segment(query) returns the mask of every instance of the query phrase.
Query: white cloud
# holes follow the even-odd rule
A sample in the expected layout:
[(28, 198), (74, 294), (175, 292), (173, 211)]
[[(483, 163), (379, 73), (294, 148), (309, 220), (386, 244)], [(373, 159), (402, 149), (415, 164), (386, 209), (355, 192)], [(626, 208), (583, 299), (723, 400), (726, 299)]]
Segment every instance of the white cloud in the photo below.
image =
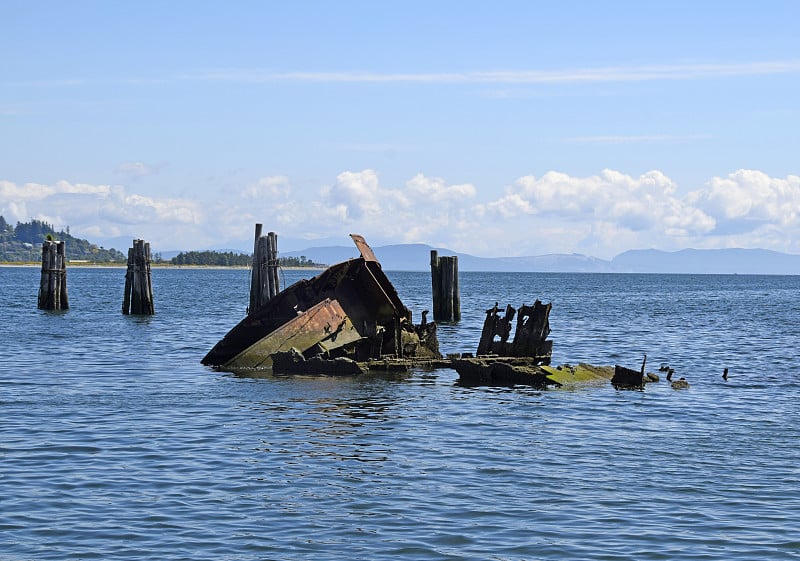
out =
[(113, 188), (109, 186), (105, 185), (77, 184), (72, 184), (63, 180), (56, 183), (54, 187), (58, 193), (73, 194), (107, 196), (112, 192)]
[(84, 236), (111, 237), (126, 235), (133, 237), (145, 237), (147, 231), (162, 237), (162, 241), (179, 238), (183, 227), (199, 227), (207, 220), (199, 203), (188, 199), (170, 198), (155, 198), (127, 192), (126, 188), (121, 186), (97, 185), (59, 181), (52, 185), (29, 183), (21, 185), (6, 181), (0, 181), (0, 213), (10, 222), (24, 222), (34, 218), (46, 221), (58, 229), (69, 226), (73, 235)]
[(715, 177), (707, 183), (705, 188), (692, 195), (692, 199), (698, 206), (719, 217), (720, 221), (750, 221), (754, 224), (768, 222), (783, 225), (798, 224), (798, 209), (800, 209), (800, 177), (791, 175), (783, 179), (770, 177), (763, 172), (754, 170), (739, 170), (723, 178)]
[(242, 198), (260, 200), (265, 199), (288, 199), (292, 189), (289, 177), (281, 175), (282, 176), (274, 176), (264, 177), (244, 188), (241, 193)]
[(308, 238), (343, 237), (354, 231), (380, 243), (424, 243), (476, 254), (532, 255), (577, 252), (608, 258), (626, 249), (649, 247), (671, 250), (689, 247), (759, 247), (800, 253), (800, 176), (775, 178), (757, 170), (739, 170), (725, 177), (712, 177), (702, 188), (686, 193), (660, 170), (634, 176), (608, 169), (584, 178), (550, 170), (540, 177), (524, 176), (512, 182), (502, 195), (491, 200), (470, 184), (448, 184), (445, 179), (417, 174), (399, 186), (384, 186), (375, 170), (341, 172), (331, 185), (296, 187), (287, 176), (271, 176), (240, 186), (239, 195), (201, 202), (184, 198), (148, 196), (119, 185), (95, 185), (60, 181), (51, 185), (0, 181), (0, 213), (10, 222), (44, 219), (58, 227), (70, 226), (72, 233), (89, 239), (125, 236), (145, 238), (159, 249), (198, 249), (217, 246), (246, 247), (256, 221), (283, 236)]
[(411, 194), (419, 200), (426, 200), (433, 203), (458, 202), (476, 197), (476, 188), (472, 184), (447, 185), (444, 179), (438, 178), (429, 178), (420, 173), (406, 183), (407, 193)]
[(0, 181), (0, 200), (5, 201), (10, 201), (19, 202), (31, 200), (41, 200), (55, 193), (55, 188), (45, 185), (31, 183), (20, 185), (7, 181)]
[(721, 64), (715, 63), (671, 64), (564, 69), (558, 70), (499, 70), (464, 72), (416, 73), (389, 73), (352, 71), (330, 72), (274, 72), (261, 69), (223, 69), (194, 74), (187, 74), (177, 77), (183, 80), (224, 81), (247, 83), (292, 82), (335, 83), (408, 83), (432, 84), (544, 84), (595, 83), (649, 81), (667, 81), (784, 74), (795, 74), (800, 72), (800, 60), (778, 60)]
[(691, 207), (681, 198), (676, 196), (677, 187), (669, 178), (659, 171), (651, 171), (636, 178), (613, 170), (604, 170), (598, 175), (580, 178), (557, 172), (548, 172), (540, 178), (529, 176), (521, 177), (507, 190), (504, 196), (485, 205), (482, 210), (506, 219), (527, 215), (543, 216), (549, 219), (574, 222), (610, 222), (632, 231), (656, 230), (665, 232), (668, 228), (674, 236), (706, 232), (713, 228), (714, 222), (712, 218), (697, 209)]
[(372, 170), (365, 170), (361, 172), (344, 172), (338, 175), (334, 184), (325, 193), (332, 203), (342, 211), (342, 217), (346, 220), (357, 220), (370, 216), (375, 216), (379, 214), (387, 198), (394, 198), (394, 194), (381, 188), (379, 184), (377, 173)]
[(651, 171), (637, 177), (606, 169), (597, 175), (586, 177), (574, 177), (564, 173), (551, 171), (541, 177), (527, 176), (517, 179), (500, 198), (481, 205), (478, 210), (484, 221), (501, 220), (510, 225), (509, 230), (525, 231), (529, 241), (525, 251), (539, 246), (544, 254), (546, 248), (556, 252), (589, 252), (600, 257), (609, 257), (620, 251), (634, 247), (671, 246), (677, 243), (687, 243), (692, 237), (703, 236), (714, 228), (715, 221), (713, 217), (694, 207), (683, 197), (677, 194), (677, 185), (660, 171)]
[(430, 178), (418, 173), (399, 188), (383, 187), (375, 170), (365, 170), (360, 172), (346, 172), (339, 175), (335, 184), (322, 190), (318, 208), (329, 218), (328, 225), (341, 227), (342, 222), (358, 225), (359, 232), (366, 234), (372, 232), (382, 238), (390, 238), (400, 243), (433, 242), (442, 230), (453, 236), (461, 229), (471, 227), (465, 217), (471, 201), (476, 195), (476, 188), (470, 184), (449, 185), (442, 178)]

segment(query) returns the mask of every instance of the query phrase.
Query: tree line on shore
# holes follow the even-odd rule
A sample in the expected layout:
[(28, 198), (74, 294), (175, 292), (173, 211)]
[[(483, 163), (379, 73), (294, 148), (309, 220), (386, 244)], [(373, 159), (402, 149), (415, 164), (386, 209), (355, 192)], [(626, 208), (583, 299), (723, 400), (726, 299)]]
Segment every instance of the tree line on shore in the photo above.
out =
[[(195, 251), (181, 252), (170, 260), (170, 264), (179, 265), (222, 266), (250, 266), (253, 257), (249, 254), (230, 251), (209, 251)], [(283, 267), (321, 267), (321, 264), (315, 263), (304, 256), (297, 257), (291, 256), (286, 257), (278, 257), (279, 265)]]
[(100, 263), (127, 261), (127, 256), (116, 249), (106, 249), (83, 239), (76, 238), (70, 235), (68, 226), (59, 232), (54, 229), (53, 225), (43, 221), (34, 219), (29, 222), (17, 222), (16, 226), (9, 224), (4, 217), (0, 215), (0, 262), (41, 262), (42, 243), (48, 239), (54, 239), (65, 242), (67, 260), (88, 261)]
[[(66, 256), (68, 261), (84, 261), (94, 263), (127, 263), (127, 255), (113, 248), (107, 249), (83, 239), (76, 238), (70, 235), (69, 226), (57, 232), (53, 225), (41, 220), (33, 219), (28, 222), (17, 222), (15, 226), (8, 223), (4, 217), (0, 215), (0, 262), (11, 263), (30, 263), (41, 262), (42, 243), (46, 240), (53, 239), (65, 242)], [(180, 253), (168, 261), (163, 260), (160, 253), (154, 253), (153, 262), (159, 264), (213, 266), (250, 266), (252, 259), (250, 254), (232, 251), (188, 251)], [(304, 256), (296, 256), (279, 257), (279, 265), (283, 267), (323, 267)]]

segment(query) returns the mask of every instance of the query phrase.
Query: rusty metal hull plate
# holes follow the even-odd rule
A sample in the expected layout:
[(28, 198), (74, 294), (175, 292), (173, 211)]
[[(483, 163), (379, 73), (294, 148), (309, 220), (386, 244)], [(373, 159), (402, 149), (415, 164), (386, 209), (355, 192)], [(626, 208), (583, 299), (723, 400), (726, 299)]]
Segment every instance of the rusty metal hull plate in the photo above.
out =
[(378, 261), (373, 251), (366, 241), (364, 237), (360, 235), (356, 234), (350, 234), (351, 238), (360, 252), (361, 256), (365, 261), (378, 262)]
[(330, 350), (358, 341), (361, 337), (337, 300), (325, 299), (270, 333), (237, 355), (223, 366), (230, 368), (240, 369), (270, 368), (272, 363), (271, 354), (280, 351), (287, 351), (294, 347), (303, 352), (318, 344), (324, 348)]

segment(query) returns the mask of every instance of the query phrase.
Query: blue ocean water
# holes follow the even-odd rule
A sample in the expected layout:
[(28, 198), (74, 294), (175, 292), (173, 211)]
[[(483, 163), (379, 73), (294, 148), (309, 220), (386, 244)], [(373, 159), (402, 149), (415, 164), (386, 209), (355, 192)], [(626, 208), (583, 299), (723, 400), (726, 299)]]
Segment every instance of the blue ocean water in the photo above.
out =
[[(615, 391), (610, 385), (573, 390), (461, 387), (450, 369), (358, 378), (242, 377), (201, 367), (199, 360), (245, 313), (249, 274), (243, 270), (156, 269), (153, 273), (156, 315), (145, 319), (121, 315), (124, 270), (71, 268), (68, 273), (71, 310), (63, 313), (36, 310), (38, 269), (0, 267), (0, 560), (125, 559), (316, 559), (493, 559), (497, 560), (578, 559), (800, 559), (800, 386), (796, 370), (800, 332), (800, 277), (461, 273), (463, 321), (439, 327), (443, 352), (475, 351), (485, 310), (493, 305), (552, 302), (551, 324), (555, 363), (623, 364), (637, 369), (646, 352), (650, 371), (667, 362), (692, 388), (676, 392), (665, 381), (640, 391)], [(430, 278), (426, 273), (388, 272), (402, 299), (416, 315), (430, 307)], [(284, 282), (291, 283), (304, 273), (286, 270)]]

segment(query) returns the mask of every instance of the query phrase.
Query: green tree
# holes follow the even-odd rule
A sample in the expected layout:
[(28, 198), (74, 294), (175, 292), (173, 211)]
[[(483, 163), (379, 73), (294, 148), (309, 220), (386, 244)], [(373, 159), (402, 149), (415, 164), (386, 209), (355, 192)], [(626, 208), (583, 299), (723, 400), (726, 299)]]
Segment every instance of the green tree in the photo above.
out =
[(171, 263), (178, 265), (195, 265), (218, 266), (246, 266), (250, 264), (250, 256), (246, 254), (240, 254), (233, 252), (203, 251), (190, 251), (180, 253), (171, 259)]
[(38, 261), (41, 256), (39, 249), (43, 241), (49, 238), (64, 241), (66, 246), (66, 255), (68, 260), (88, 260), (96, 262), (104, 262), (125, 261), (125, 255), (115, 249), (106, 249), (93, 244), (86, 240), (72, 237), (67, 230), (56, 233), (52, 225), (40, 220), (32, 220), (27, 223), (18, 222), (16, 228), (12, 228), (3, 217), (1, 225), (5, 224), (5, 228), (0, 228), (0, 261), (12, 262), (29, 261)]

